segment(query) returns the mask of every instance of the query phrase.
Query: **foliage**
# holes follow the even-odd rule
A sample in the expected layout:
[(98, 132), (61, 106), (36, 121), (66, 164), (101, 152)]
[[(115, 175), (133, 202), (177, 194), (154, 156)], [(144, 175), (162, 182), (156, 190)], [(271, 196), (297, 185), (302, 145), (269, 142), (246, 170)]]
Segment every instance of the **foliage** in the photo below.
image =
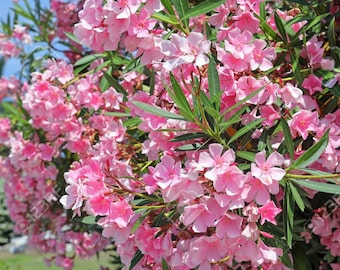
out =
[[(5, 58), (18, 57), (24, 67), (16, 77), (2, 78), (0, 131), (1, 175), (5, 180), (5, 191), (10, 216), (15, 223), (16, 232), (30, 235), (31, 244), (44, 252), (55, 253), (48, 260), (65, 269), (72, 269), (75, 256), (88, 257), (104, 249), (113, 241), (125, 269), (316, 269), (325, 268), (339, 269), (340, 242), (339, 163), (340, 129), (338, 101), (340, 94), (340, 60), (338, 35), (340, 6), (332, 1), (192, 1), (182, 0), (118, 1), (87, 0), (76, 3), (53, 0), (50, 8), (42, 8), (38, 0), (33, 7), (26, 0), (21, 4), (14, 4), (14, 16), (2, 24), (3, 33), (0, 37), (0, 53)], [(73, 246), (73, 255), (67, 253), (66, 244)]]

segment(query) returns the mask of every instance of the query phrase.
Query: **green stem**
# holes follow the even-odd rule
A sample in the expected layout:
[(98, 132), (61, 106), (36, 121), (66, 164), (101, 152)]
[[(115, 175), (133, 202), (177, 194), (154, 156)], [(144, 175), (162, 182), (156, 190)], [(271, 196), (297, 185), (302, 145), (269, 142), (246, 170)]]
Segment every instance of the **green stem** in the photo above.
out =
[(286, 177), (290, 178), (299, 179), (314, 179), (331, 178), (336, 178), (340, 177), (340, 174), (333, 174), (317, 175), (302, 175), (290, 174), (286, 174)]

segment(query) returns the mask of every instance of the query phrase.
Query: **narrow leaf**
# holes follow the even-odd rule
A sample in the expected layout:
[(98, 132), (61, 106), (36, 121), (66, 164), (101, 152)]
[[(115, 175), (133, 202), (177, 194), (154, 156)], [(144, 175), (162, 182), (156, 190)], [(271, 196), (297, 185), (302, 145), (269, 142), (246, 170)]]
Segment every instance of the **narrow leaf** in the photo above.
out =
[(292, 248), (293, 233), (294, 213), (295, 205), (293, 201), (291, 192), (289, 184), (288, 186), (287, 184), (284, 191), (283, 212), (284, 232), (286, 240), (287, 243), (289, 248)]
[(199, 132), (197, 133), (191, 133), (180, 135), (170, 140), (172, 142), (176, 142), (188, 140), (192, 139), (205, 138), (210, 138), (208, 137), (210, 136), (205, 133)]
[(103, 56), (103, 54), (90, 54), (92, 55), (88, 55), (78, 60), (74, 65), (74, 66), (78, 66), (86, 64), (88, 64)]
[(208, 0), (196, 5), (186, 13), (182, 20), (187, 19), (211, 12), (212, 11), (219, 6), (225, 3), (225, 0), (217, 0), (219, 1), (213, 0)]
[(132, 270), (144, 256), (144, 254), (142, 254), (142, 252), (138, 249), (135, 254), (131, 261), (129, 268), (129, 270)]
[(263, 117), (252, 122), (238, 130), (230, 139), (228, 142), (228, 145), (242, 136), (258, 126), (264, 119)]
[(276, 13), (278, 12), (274, 12), (274, 18), (276, 26), (281, 36), (285, 42), (286, 43), (288, 42), (287, 37), (287, 36), (284, 25), (283, 24), (281, 17)]
[(149, 104), (137, 101), (132, 101), (133, 105), (134, 104), (141, 109), (154, 115), (155, 115), (166, 118), (180, 120), (186, 120), (180, 115), (178, 115), (174, 113), (169, 112), (157, 107), (150, 105)]
[(184, 17), (184, 16), (187, 12), (189, 8), (189, 5), (188, 0), (172, 0), (173, 3), (176, 9), (180, 19)]
[[(219, 97), (221, 93), (220, 86), (220, 82), (218, 74), (216, 67), (216, 63), (213, 57), (211, 57), (209, 62), (208, 69), (208, 84), (209, 88), (210, 98), (213, 99), (216, 97)], [(220, 99), (216, 99), (218, 100), (218, 103), (214, 105), (216, 109), (219, 110), (220, 104)]]
[(291, 181), (302, 186), (318, 191), (333, 194), (340, 194), (340, 185), (333, 184), (329, 183), (319, 182), (308, 180), (304, 180), (292, 179)]
[(125, 96), (127, 96), (127, 92), (125, 90), (114, 77), (105, 71), (103, 71), (103, 74), (105, 78), (106, 78), (110, 85), (114, 87), (115, 89), (116, 90), (121, 93)]
[(304, 202), (301, 196), (295, 186), (290, 182), (288, 182), (290, 186), (291, 192), (295, 202), (302, 212), (304, 211), (305, 207)]
[(291, 160), (295, 159), (294, 158), (294, 144), (292, 136), (290, 129), (286, 120), (282, 117), (281, 120), (281, 124), (283, 132), (284, 138), (284, 142), (287, 148), (287, 150), (289, 154)]
[(255, 161), (255, 153), (246, 151), (237, 151), (236, 154), (237, 157), (244, 159), (248, 161), (253, 162)]
[(165, 259), (163, 257), (162, 259), (162, 270), (170, 270), (170, 269)]
[[(171, 96), (179, 109), (182, 111), (184, 111), (192, 120), (194, 117), (192, 110), (185, 95), (184, 95), (183, 91), (181, 87), (172, 73), (170, 73), (170, 78), (171, 84), (173, 91)], [(169, 90), (168, 87), (167, 90)]]
[(298, 159), (294, 161), (290, 167), (286, 170), (289, 171), (295, 169), (305, 168), (312, 163), (318, 159), (324, 151), (326, 147), (328, 144), (328, 137), (329, 131), (328, 129), (322, 137), (321, 137), (319, 141), (303, 153)]
[(162, 5), (163, 5), (170, 15), (175, 15), (175, 13), (173, 9), (172, 4), (170, 0), (161, 0)]

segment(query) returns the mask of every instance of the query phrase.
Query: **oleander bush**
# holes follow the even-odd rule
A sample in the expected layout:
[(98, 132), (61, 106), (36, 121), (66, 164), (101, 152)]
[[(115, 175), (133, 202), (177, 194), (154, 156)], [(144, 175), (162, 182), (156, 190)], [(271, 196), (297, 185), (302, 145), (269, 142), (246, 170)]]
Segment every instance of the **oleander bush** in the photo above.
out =
[[(339, 102), (340, 92), (339, 5), (338, 1), (297, 0), (293, 1), (221, 0), (192, 1), (186, 0), (98, 0), (72, 1), (52, 0), (47, 8), (37, 0), (32, 6), (28, 0), (13, 3), (12, 15), (2, 22), (0, 38), (0, 53), (5, 61), (15, 57), (22, 65), (14, 76), (0, 79), (1, 116), (0, 121), (0, 175), (5, 181), (6, 202), (16, 232), (29, 236), (30, 245), (45, 253), (54, 254), (45, 260), (65, 269), (72, 269), (74, 258), (91, 256), (114, 245), (123, 269), (202, 270), (233, 269), (340, 269), (340, 115)], [(72, 245), (71, 254), (65, 247)]]

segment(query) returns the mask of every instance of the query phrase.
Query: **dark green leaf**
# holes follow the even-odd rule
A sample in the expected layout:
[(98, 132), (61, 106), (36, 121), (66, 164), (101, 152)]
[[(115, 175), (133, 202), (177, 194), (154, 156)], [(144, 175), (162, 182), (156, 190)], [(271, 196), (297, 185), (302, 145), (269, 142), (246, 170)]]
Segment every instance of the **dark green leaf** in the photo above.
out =
[(170, 270), (170, 269), (165, 259), (163, 257), (162, 259), (162, 270)]
[(329, 89), (332, 94), (337, 97), (340, 97), (340, 85), (338, 84), (335, 85), (335, 86)]
[(289, 171), (293, 169), (298, 169), (305, 168), (312, 163), (318, 159), (324, 151), (326, 147), (328, 144), (328, 140), (329, 130), (327, 130), (323, 136), (322, 136), (318, 142), (308, 149), (300, 156), (299, 156), (297, 160), (293, 161), (292, 165), (286, 170)]
[(209, 88), (210, 98), (213, 99), (216, 97), (218, 97), (217, 101), (219, 102), (215, 104), (215, 108), (218, 110), (219, 110), (220, 104), (220, 94), (221, 96), (220, 82), (218, 74), (216, 67), (216, 63), (213, 57), (211, 57), (209, 62), (208, 69), (208, 84)]
[(132, 234), (135, 233), (140, 226), (143, 222), (147, 216), (149, 212), (150, 211), (146, 211), (142, 214), (143, 215), (139, 217), (134, 224), (131, 229), (131, 232)]
[(129, 270), (132, 270), (144, 256), (144, 254), (142, 254), (142, 252), (138, 249), (135, 254), (131, 261), (129, 268)]
[(292, 179), (291, 181), (302, 186), (318, 191), (333, 194), (340, 194), (340, 185), (333, 184), (329, 183), (319, 182), (308, 180), (304, 180)]
[(225, 111), (223, 112), (222, 116), (223, 116), (229, 112), (230, 112), (242, 105), (243, 105), (249, 100), (253, 97), (257, 95), (258, 93), (264, 89), (264, 87), (262, 87), (253, 92), (249, 95), (247, 96), (243, 99), (232, 106)]
[(181, 115), (177, 115), (177, 114), (166, 111), (158, 107), (147, 104), (142, 102), (136, 101), (132, 101), (133, 105), (134, 104), (145, 111), (158, 116), (171, 119), (182, 120), (186, 120)]
[(284, 232), (287, 244), (290, 249), (292, 248), (293, 232), (294, 215), (295, 205), (294, 203), (289, 185), (286, 185), (284, 192), (283, 209)]
[(187, 99), (182, 90), (181, 87), (172, 73), (170, 73), (170, 78), (171, 84), (173, 91), (172, 91), (168, 88), (166, 88), (169, 94), (174, 101), (177, 106), (182, 114), (184, 113), (186, 118), (190, 117), (189, 118), (188, 120), (190, 120), (194, 119), (194, 115), (193, 114), (190, 106)]
[(208, 137), (210, 136), (205, 133), (200, 132), (196, 133), (190, 133), (177, 136), (169, 141), (174, 142), (176, 142), (188, 140), (200, 138), (210, 138)]
[(237, 131), (230, 139), (228, 142), (228, 145), (250, 131), (258, 126), (264, 119), (263, 117), (252, 122), (238, 130)]
[(266, 36), (272, 40), (276, 41), (277, 42), (283, 42), (284, 40), (268, 25), (267, 21), (260, 16), (256, 14), (254, 14), (256, 18), (258, 18), (260, 21), (260, 27), (263, 31)]
[(290, 56), (292, 64), (292, 68), (295, 80), (300, 84), (302, 83), (303, 79), (301, 71), (301, 66), (299, 62), (300, 50), (296, 48), (294, 48), (294, 51), (290, 53)]
[(202, 14), (206, 14), (212, 11), (219, 6), (225, 3), (225, 0), (217, 0), (219, 1), (213, 0), (208, 0), (206, 1), (194, 6), (192, 9), (188, 10), (182, 20), (187, 19), (198, 16)]
[[(180, 19), (184, 17), (184, 16), (187, 12), (189, 8), (189, 5), (188, 0), (172, 0), (173, 3), (176, 9)], [(188, 21), (189, 20), (184, 20), (184, 22), (186, 25), (187, 27)]]
[(290, 129), (286, 120), (282, 117), (281, 120), (281, 124), (283, 132), (284, 138), (284, 142), (287, 148), (287, 150), (289, 154), (291, 160), (295, 159), (294, 158), (294, 144), (292, 136)]
[(105, 78), (106, 78), (110, 85), (114, 87), (116, 91), (117, 91), (125, 96), (127, 96), (127, 92), (126, 91), (119, 83), (114, 77), (105, 71), (103, 71), (103, 74)]
[(281, 18), (277, 13), (278, 12), (274, 12), (274, 18), (276, 26), (281, 36), (286, 43), (288, 42), (287, 37), (286, 31)]
[(291, 189), (292, 196), (295, 202), (302, 212), (304, 211), (305, 207), (304, 202), (301, 196), (295, 186), (290, 182), (288, 182), (290, 186), (290, 191)]
[(173, 9), (172, 4), (170, 0), (161, 0), (161, 2), (165, 8), (169, 13), (171, 15), (175, 15), (175, 13)]

